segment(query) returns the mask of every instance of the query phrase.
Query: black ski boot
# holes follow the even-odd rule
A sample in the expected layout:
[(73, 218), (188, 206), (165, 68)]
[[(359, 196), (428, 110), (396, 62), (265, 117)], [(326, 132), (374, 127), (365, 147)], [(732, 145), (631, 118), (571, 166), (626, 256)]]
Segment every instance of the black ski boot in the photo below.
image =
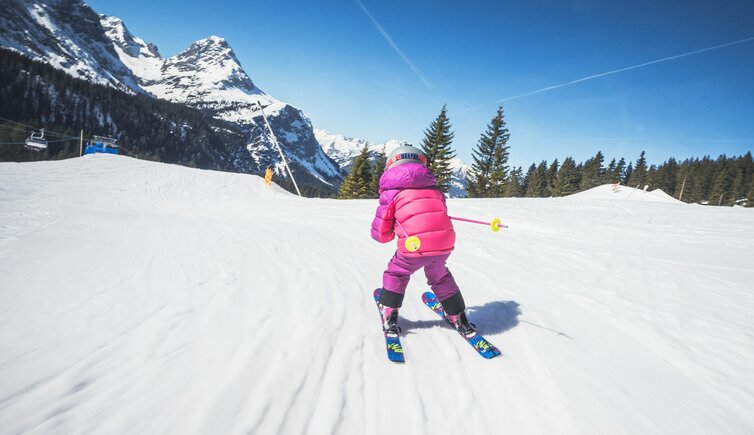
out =
[(400, 332), (400, 328), (397, 323), (398, 317), (398, 309), (387, 307), (382, 307), (383, 319), (383, 330), (390, 336), (398, 336)]
[(456, 328), (458, 332), (468, 338), (472, 337), (476, 335), (475, 325), (469, 322), (464, 310), (460, 314), (454, 315), (446, 315), (446, 316)]

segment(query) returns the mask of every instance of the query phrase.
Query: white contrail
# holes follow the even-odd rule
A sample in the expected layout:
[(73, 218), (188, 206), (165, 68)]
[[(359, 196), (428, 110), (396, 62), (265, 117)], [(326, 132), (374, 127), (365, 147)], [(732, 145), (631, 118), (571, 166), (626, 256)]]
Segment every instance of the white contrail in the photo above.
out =
[(360, 0), (355, 0), (355, 1), (371, 21), (374, 26), (381, 34), (387, 42), (398, 54), (428, 88), (432, 89), (432, 86), (422, 73), (408, 58), (396, 44), (390, 36), (365, 7)]
[(497, 100), (487, 104), (471, 107), (456, 113), (463, 113), (492, 104), (497, 104), (529, 96), (560, 88), (590, 80), (639, 68), (651, 65), (669, 61), (701, 53), (743, 43), (754, 40), (754, 37), (747, 38), (714, 46), (696, 50), (676, 55), (654, 60), (631, 66), (588, 76), (563, 83), (542, 88), (521, 94)]

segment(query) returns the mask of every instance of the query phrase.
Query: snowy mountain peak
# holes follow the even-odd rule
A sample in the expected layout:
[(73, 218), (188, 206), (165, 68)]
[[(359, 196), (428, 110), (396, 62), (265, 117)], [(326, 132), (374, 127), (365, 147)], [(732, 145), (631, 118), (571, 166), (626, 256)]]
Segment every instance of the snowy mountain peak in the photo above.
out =
[(217, 36), (211, 36), (206, 38), (196, 41), (186, 50), (176, 56), (178, 58), (192, 58), (199, 60), (210, 58), (219, 61), (233, 62), (238, 65), (239, 63), (233, 51), (225, 39)]
[(218, 36), (213, 35), (206, 38), (194, 42), (193, 46), (204, 46), (211, 47), (215, 46), (224, 47), (229, 47), (226, 39)]
[(134, 36), (130, 33), (125, 24), (120, 18), (104, 15), (100, 15), (100, 22), (108, 38), (125, 53), (132, 57), (142, 57), (161, 58), (157, 47), (153, 44), (147, 43), (140, 38)]
[(254, 85), (250, 77), (246, 74), (232, 49), (225, 39), (216, 36), (212, 36), (195, 42), (186, 50), (164, 61), (160, 71), (161, 80), (148, 86), (148, 90), (161, 98), (183, 102), (234, 101), (244, 99), (244, 95), (265, 95), (262, 91)]

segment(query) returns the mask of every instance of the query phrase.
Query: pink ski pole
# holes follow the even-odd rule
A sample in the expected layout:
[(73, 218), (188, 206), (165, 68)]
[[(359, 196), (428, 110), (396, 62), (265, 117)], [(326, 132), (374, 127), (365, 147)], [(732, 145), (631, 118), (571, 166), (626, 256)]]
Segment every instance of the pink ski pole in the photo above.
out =
[[(396, 220), (396, 223), (406, 239), (404, 245), (407, 250), (411, 252), (415, 252), (419, 250), (421, 246), (421, 240), (416, 236), (409, 235), (401, 223)], [(464, 218), (449, 216), (450, 219), (490, 226), (493, 232), (497, 232), (502, 228), (508, 228), (508, 226), (502, 224), (500, 218), (494, 218), (491, 222), (487, 222)]]
[(459, 217), (449, 216), (450, 219), (460, 221), (490, 226), (493, 232), (499, 231), (500, 228), (508, 228), (508, 226), (501, 223), (501, 221), (499, 218), (495, 218), (490, 222), (486, 222), (482, 221)]

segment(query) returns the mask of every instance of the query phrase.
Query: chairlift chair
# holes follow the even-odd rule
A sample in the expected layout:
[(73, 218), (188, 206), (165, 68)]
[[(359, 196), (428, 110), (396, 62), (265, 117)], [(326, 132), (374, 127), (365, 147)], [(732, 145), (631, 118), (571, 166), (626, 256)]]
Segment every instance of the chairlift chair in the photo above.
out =
[(94, 135), (85, 148), (83, 153), (84, 155), (98, 153), (119, 154), (119, 148), (117, 144), (117, 139)]
[(36, 135), (32, 132), (31, 136), (25, 141), (25, 148), (35, 151), (42, 151), (47, 149), (48, 141), (44, 137), (44, 129), (41, 129), (38, 135)]

